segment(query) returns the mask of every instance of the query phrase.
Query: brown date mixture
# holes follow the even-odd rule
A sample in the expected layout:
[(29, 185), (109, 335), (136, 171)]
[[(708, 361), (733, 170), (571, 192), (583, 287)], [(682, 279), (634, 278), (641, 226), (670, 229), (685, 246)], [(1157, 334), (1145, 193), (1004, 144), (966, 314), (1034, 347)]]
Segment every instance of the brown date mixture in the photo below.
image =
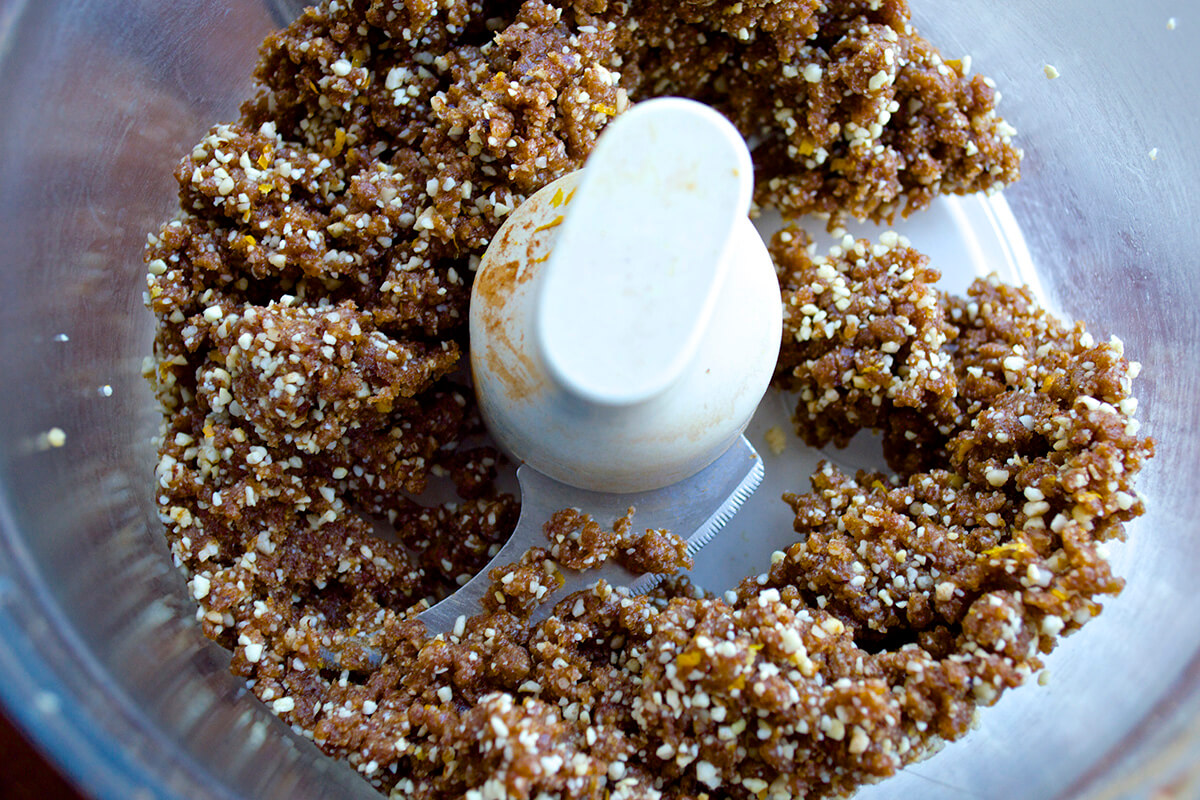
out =
[[(846, 475), (827, 465), (787, 501), (795, 511), (796, 543), (771, 557), (769, 570), (718, 599), (675, 577), (641, 598), (604, 586), (563, 599), (551, 619), (531, 626), (527, 616), (558, 569), (610, 556), (659, 572), (687, 563), (677, 541), (659, 530), (631, 538), (627, 519), (610, 532), (566, 511), (548, 527), (548, 546), (492, 573), (489, 607), (447, 636), (430, 637), (415, 615), (481, 570), (515, 526), (520, 504), (496, 486), (499, 454), (488, 444), (462, 369), (472, 270), (505, 216), (541, 186), (582, 165), (604, 124), (635, 101), (666, 94), (690, 96), (723, 110), (755, 145), (756, 203), (785, 214), (885, 221), (923, 209), (940, 193), (996, 192), (1017, 178), (1021, 154), (997, 111), (994, 84), (941, 57), (911, 26), (903, 0), (748, 0), (725, 2), (329, 0), (264, 42), (255, 91), (236, 122), (215, 126), (178, 167), (180, 212), (148, 240), (148, 305), (157, 320), (152, 379), (165, 416), (155, 490), (172, 555), (187, 575), (203, 632), (233, 651), (232, 668), (275, 713), (394, 798), (817, 798), (847, 795), (964, 734), (977, 708), (1030, 677), (1057, 639), (1100, 612), (1099, 596), (1120, 591), (1103, 550), (1144, 507), (1131, 482), (1154, 446), (1138, 434), (1130, 364), (1116, 339), (1104, 342), (1045, 313), (1025, 290), (979, 280), (963, 298), (944, 295), (927, 260), (896, 235), (842, 244), (819, 256), (799, 228), (784, 229), (771, 244), (785, 300), (785, 334), (775, 384), (796, 397), (796, 433), (810, 445), (843, 444), (862, 428), (880, 432), (891, 473)], [(453, 487), (453, 502), (427, 500), (435, 487)]]

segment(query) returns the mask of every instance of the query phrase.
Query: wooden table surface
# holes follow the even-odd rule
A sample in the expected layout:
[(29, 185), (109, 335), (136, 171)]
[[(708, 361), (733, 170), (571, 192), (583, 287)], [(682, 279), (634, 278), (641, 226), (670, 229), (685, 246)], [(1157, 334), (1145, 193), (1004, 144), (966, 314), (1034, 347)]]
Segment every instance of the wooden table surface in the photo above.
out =
[(0, 800), (86, 800), (83, 795), (74, 790), (25, 738), (4, 717), (0, 715)]

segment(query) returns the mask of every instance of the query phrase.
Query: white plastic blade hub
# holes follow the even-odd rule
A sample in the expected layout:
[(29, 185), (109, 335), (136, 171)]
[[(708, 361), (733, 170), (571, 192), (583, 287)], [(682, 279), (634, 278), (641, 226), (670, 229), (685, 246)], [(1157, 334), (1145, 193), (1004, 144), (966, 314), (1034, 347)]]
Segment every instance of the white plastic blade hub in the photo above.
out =
[(710, 317), (730, 261), (727, 256), (735, 224), (748, 214), (753, 184), (753, 168), (746, 145), (733, 125), (713, 109), (692, 101), (668, 98), (642, 103), (609, 125), (592, 153), (548, 261), (535, 320), (537, 341), (551, 374), (569, 391), (598, 404), (627, 405), (643, 401), (670, 387), (688, 363)]

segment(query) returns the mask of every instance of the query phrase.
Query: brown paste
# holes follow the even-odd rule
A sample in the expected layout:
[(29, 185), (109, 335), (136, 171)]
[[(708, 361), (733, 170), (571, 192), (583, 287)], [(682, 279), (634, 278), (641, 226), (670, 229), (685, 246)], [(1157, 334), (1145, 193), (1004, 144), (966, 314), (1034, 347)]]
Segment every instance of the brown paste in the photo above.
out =
[(646, 529), (635, 533), (634, 520), (635, 509), (630, 508), (626, 514), (614, 522), (611, 530), (606, 530), (587, 514), (577, 509), (564, 509), (557, 512), (545, 523), (544, 530), (551, 544), (549, 553), (557, 563), (569, 569), (578, 570), (590, 569), (612, 560), (634, 573), (670, 574), (691, 568), (693, 564), (687, 553), (687, 543), (678, 535), (666, 530)]
[[(165, 417), (155, 492), (174, 559), (186, 572), (204, 632), (233, 651), (232, 668), (276, 714), (394, 798), (813, 798), (839, 796), (890, 774), (967, 731), (976, 709), (1027, 679), (1059, 637), (1099, 613), (1098, 597), (1121, 590), (1102, 549), (1144, 506), (1131, 483), (1153, 445), (1138, 434), (1130, 383), (1136, 372), (1116, 339), (1104, 343), (1040, 310), (1027, 291), (980, 280), (963, 299), (939, 292), (927, 260), (892, 233), (875, 243), (850, 240), (819, 257), (799, 229), (786, 229), (772, 243), (785, 300), (785, 335), (775, 383), (797, 397), (796, 432), (809, 445), (843, 444), (860, 429), (879, 430), (892, 474), (846, 475), (827, 465), (785, 500), (795, 509), (796, 542), (735, 592), (712, 598), (679, 577), (636, 599), (605, 586), (564, 599), (551, 619), (532, 627), (525, 619), (562, 567), (613, 556), (647, 571), (678, 568), (687, 558), (666, 532), (604, 531), (567, 511), (548, 526), (548, 546), (493, 572), (487, 610), (449, 635), (430, 638), (414, 615), (480, 571), (514, 527), (519, 503), (496, 487), (497, 466), (462, 371), (471, 271), (507, 213), (540, 187), (582, 164), (604, 124), (634, 101), (666, 93), (694, 97), (722, 109), (756, 145), (757, 203), (786, 213), (885, 220), (922, 209), (938, 194), (996, 191), (1017, 178), (1020, 155), (996, 109), (993, 83), (942, 57), (913, 30), (901, 0), (802, 0), (656, 3), (331, 0), (264, 42), (256, 92), (236, 122), (215, 127), (179, 166), (180, 214), (149, 239), (148, 303), (157, 320), (154, 381)], [(425, 500), (437, 486), (454, 488), (454, 502)]]

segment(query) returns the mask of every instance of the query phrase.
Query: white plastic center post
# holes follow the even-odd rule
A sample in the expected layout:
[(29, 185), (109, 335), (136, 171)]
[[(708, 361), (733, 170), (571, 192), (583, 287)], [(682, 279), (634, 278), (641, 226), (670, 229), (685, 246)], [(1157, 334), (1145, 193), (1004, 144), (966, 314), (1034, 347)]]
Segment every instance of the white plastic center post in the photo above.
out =
[(564, 389), (597, 403), (624, 405), (641, 402), (665, 390), (678, 378), (698, 344), (732, 261), (727, 257), (735, 224), (747, 215), (753, 184), (753, 168), (748, 150), (737, 131), (723, 117), (704, 105), (679, 99), (667, 99), (641, 104), (613, 123), (600, 139), (590, 159), (546, 267), (536, 318), (537, 339), (548, 368)]
[(752, 192), (752, 165), (745, 143), (725, 117), (698, 102), (669, 98), (642, 103), (609, 124), (583, 170), (554, 182), (519, 207), (499, 231), (481, 262), (473, 288), (470, 317), (472, 371), (483, 417), (495, 437), (511, 456), (564, 483), (594, 491), (627, 492), (654, 489), (678, 482), (711, 464), (740, 434), (768, 386), (782, 337), (780, 295), (770, 256), (747, 216)]

